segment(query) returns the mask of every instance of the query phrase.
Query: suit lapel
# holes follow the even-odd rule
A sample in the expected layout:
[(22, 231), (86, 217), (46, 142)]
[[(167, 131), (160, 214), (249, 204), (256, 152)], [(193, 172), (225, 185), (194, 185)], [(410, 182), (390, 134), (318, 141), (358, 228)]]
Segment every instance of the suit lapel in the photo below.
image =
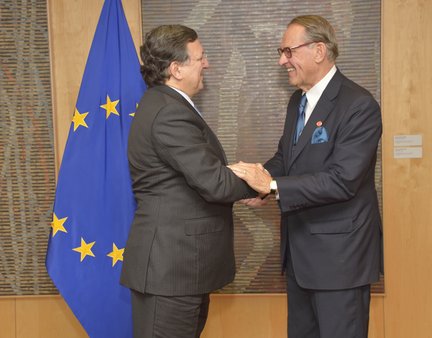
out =
[[(343, 77), (343, 76), (338, 69), (322, 94), (319, 100), (307, 122), (304, 128), (296, 146), (293, 146), (294, 128), (292, 128), (290, 140), (291, 144), (289, 148), (291, 150), (291, 154), (287, 169), (288, 171), (301, 152), (304, 150), (305, 146), (311, 143), (312, 135), (317, 126), (318, 121), (325, 126), (325, 122), (328, 116), (334, 108), (335, 104), (335, 100), (339, 92)], [(297, 107), (301, 98), (297, 98), (297, 104), (295, 107)], [(292, 124), (295, 125), (296, 121), (296, 117)]]
[(156, 87), (156, 89), (172, 97), (177, 100), (181, 104), (185, 105), (192, 113), (203, 122), (205, 130), (211, 142), (219, 151), (221, 159), (225, 165), (228, 163), (226, 155), (220, 142), (218, 138), (211, 129), (206, 122), (193, 106), (179, 93), (170, 87), (165, 85), (161, 85)]
[(288, 105), (286, 117), (285, 128), (284, 133), (288, 136), (283, 139), (287, 150), (288, 148), (288, 154), (284, 155), (285, 162), (286, 174), (288, 174), (288, 171), (292, 163), (292, 157), (294, 146), (294, 135), (296, 130), (296, 126), (298, 113), (298, 107), (300, 102), (302, 90), (297, 90), (293, 95)]
[(166, 85), (161, 85), (154, 88), (170, 96), (178, 101), (182, 104), (189, 108), (194, 114), (196, 114), (202, 119), (200, 115), (190, 103), (179, 93), (177, 91)]

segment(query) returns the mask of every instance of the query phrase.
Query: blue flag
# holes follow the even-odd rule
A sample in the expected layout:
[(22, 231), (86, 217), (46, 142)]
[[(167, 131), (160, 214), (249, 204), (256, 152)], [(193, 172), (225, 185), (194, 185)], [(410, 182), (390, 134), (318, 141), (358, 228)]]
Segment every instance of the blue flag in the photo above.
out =
[(127, 158), (127, 142), (130, 126), (138, 103), (146, 88), (140, 73), (140, 65), (120, 0), (105, 0), (86, 65), (59, 173), (46, 260), (47, 271), (63, 297), (90, 337), (110, 338), (132, 337), (132, 321), (129, 289), (122, 287), (119, 282), (124, 249), (135, 209)]

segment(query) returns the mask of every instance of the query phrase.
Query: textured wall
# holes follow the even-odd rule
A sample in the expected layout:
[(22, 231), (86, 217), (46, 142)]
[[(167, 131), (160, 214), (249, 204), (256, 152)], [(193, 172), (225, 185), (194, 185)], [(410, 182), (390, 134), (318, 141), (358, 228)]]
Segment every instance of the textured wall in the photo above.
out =
[[(380, 101), (380, 0), (320, 1), (252, 0), (248, 1), (234, 0), (180, 0), (176, 1), (142, 0), (143, 34), (159, 24), (180, 23), (196, 29), (208, 56), (210, 67), (205, 76), (205, 89), (193, 99), (207, 121), (217, 133), (231, 162), (239, 160), (251, 162), (264, 162), (273, 155), (282, 132), (288, 99), (295, 88), (289, 86), (286, 71), (278, 66), (277, 49), (286, 26), (294, 16), (305, 14), (319, 14), (325, 17), (334, 25), (339, 40), (340, 54), (337, 64), (344, 74), (368, 89)], [(279, 209), (274, 201), (270, 206), (256, 210), (240, 205), (235, 206), (236, 252), (238, 270), (235, 282), (225, 288), (225, 292), (285, 292), (285, 281), (280, 272), (279, 247)], [(381, 161), (377, 166), (377, 186), (381, 191)], [(382, 282), (372, 287), (375, 292), (382, 291)]]
[(0, 295), (14, 295), (54, 293), (55, 289), (45, 271), (44, 263), (55, 184), (55, 170), (52, 121), (50, 75), (47, 14), (45, 1), (2, 0), (0, 4), (0, 104), (1, 108), (0, 119)]
[[(183, 23), (196, 29), (208, 54), (211, 67), (206, 76), (206, 89), (195, 100), (206, 119), (218, 134), (226, 150), (229, 160), (264, 161), (274, 153), (283, 125), (286, 104), (293, 89), (288, 86), (285, 72), (278, 67), (276, 50), (285, 27), (291, 18), (298, 14), (315, 13), (327, 17), (335, 26), (340, 42), (341, 55), (337, 63), (344, 73), (367, 88), (380, 100), (380, 0), (312, 1), (305, 2), (276, 0), (263, 2), (258, 0), (242, 1), (230, 0), (174, 1), (142, 0), (143, 34), (152, 27), (164, 23)], [(0, 4), (0, 102), (2, 109), (0, 119), (0, 295), (48, 294), (57, 292), (45, 272), (44, 262), (55, 186), (55, 170), (47, 14), (46, 2), (34, 0), (2, 0)], [(252, 210), (240, 205), (235, 208), (236, 230), (236, 249), (238, 272), (235, 283), (226, 288), (226, 292), (284, 292), (284, 278), (280, 276), (279, 253), (279, 213), (276, 203), (259, 210)], [(377, 167), (377, 184), (381, 187), (381, 163)], [(374, 287), (375, 292), (383, 289), (381, 282)], [(69, 86), (63, 94), (70, 95)], [(71, 116), (72, 110), (64, 114)]]

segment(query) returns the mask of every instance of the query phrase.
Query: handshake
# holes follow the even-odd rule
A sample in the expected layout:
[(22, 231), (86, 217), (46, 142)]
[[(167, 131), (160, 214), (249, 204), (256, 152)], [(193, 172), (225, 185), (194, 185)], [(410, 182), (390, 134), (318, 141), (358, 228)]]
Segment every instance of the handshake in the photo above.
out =
[(246, 163), (241, 161), (235, 164), (227, 165), (238, 177), (242, 179), (253, 189), (259, 193), (259, 196), (255, 198), (242, 200), (240, 202), (249, 206), (258, 207), (267, 204), (267, 197), (271, 191), (270, 187), (270, 183), (272, 180), (272, 178), (268, 171), (259, 163)]

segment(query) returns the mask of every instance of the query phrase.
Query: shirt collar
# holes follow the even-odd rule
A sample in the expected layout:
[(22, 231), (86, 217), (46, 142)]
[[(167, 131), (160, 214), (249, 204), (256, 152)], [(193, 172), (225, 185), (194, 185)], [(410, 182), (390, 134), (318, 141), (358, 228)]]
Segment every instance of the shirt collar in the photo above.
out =
[(180, 90), (174, 87), (170, 86), (169, 87), (173, 89), (181, 95), (195, 108), (195, 106), (193, 102), (189, 96), (187, 94)]
[(200, 116), (202, 116), (201, 113), (196, 107), (191, 99), (187, 94), (180, 90), (171, 86), (168, 86), (177, 92), (181, 95), (187, 100)]
[(338, 70), (334, 64), (333, 66), (325, 76), (315, 85), (309, 90), (306, 93), (308, 105), (311, 110), (315, 107), (318, 101), (328, 84), (336, 72)]

